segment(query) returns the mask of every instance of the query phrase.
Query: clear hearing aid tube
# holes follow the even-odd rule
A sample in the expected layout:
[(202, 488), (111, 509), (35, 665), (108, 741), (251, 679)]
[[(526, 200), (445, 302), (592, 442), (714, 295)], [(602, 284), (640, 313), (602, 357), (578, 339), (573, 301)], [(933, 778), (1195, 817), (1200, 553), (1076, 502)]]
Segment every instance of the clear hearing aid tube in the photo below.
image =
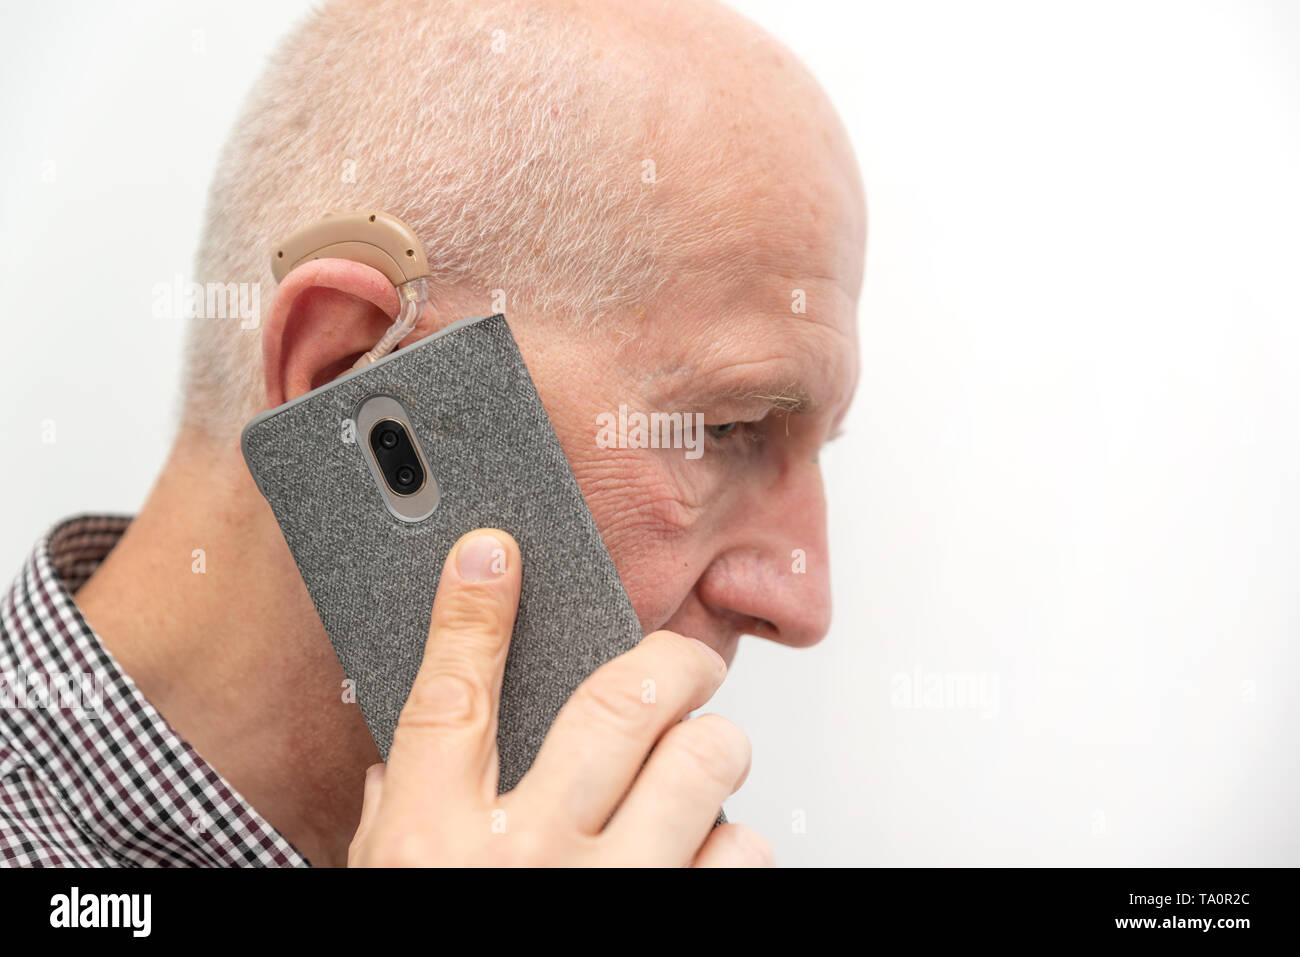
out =
[(370, 364), (391, 352), (416, 326), (428, 299), (427, 278), (422, 276), (396, 286), (400, 301), (400, 307), (398, 317), (373, 348), (359, 357), (352, 368), (357, 369)]

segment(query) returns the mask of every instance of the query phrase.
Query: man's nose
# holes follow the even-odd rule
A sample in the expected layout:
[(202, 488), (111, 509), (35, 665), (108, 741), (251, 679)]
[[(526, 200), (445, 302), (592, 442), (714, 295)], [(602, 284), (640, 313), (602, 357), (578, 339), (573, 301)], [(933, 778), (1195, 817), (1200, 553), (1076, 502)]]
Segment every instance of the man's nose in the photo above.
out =
[(751, 497), (733, 513), (732, 524), (718, 536), (726, 544), (700, 579), (698, 590), (703, 604), (733, 620), (740, 619), (746, 632), (794, 646), (809, 646), (821, 640), (829, 629), (831, 606), (825, 499), (819, 468), (810, 462), (795, 472), (787, 472), (780, 482)]

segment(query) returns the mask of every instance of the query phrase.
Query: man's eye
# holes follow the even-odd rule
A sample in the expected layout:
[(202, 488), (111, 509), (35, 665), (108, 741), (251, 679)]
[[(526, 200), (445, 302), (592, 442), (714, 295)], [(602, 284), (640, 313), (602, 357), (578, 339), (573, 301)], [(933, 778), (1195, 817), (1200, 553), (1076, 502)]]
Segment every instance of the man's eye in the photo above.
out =
[(742, 423), (736, 422), (730, 422), (722, 424), (706, 426), (706, 431), (710, 437), (716, 440), (723, 438), (733, 433)]

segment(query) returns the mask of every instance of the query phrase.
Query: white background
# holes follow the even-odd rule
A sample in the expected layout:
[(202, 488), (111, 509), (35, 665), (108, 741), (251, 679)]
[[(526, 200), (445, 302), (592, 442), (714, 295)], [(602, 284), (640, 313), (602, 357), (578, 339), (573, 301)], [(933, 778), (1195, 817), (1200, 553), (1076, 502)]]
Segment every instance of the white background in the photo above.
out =
[[(765, 831), (787, 864), (1300, 864), (1296, 730), (1300, 329), (1300, 12), (1296, 3), (896, 3), (737, 3), (809, 62), (843, 113), (860, 155), (870, 203), (868, 276), (860, 314), (864, 372), (846, 437), (827, 452), (837, 610), (831, 637), (810, 652), (748, 642), (716, 704), (754, 738), (754, 773), (728, 811)], [(5, 4), (0, 41), (0, 261), (5, 359), (0, 377), (0, 563), (7, 578), (45, 526), (69, 512), (137, 509), (162, 462), (175, 418), (181, 324), (151, 318), (153, 284), (188, 274), (215, 155), (265, 54), (308, 4), (223, 0), (203, 3)], [(927, 700), (925, 691), (964, 680), (983, 696)], [(40, 442), (48, 419), (58, 441)]]

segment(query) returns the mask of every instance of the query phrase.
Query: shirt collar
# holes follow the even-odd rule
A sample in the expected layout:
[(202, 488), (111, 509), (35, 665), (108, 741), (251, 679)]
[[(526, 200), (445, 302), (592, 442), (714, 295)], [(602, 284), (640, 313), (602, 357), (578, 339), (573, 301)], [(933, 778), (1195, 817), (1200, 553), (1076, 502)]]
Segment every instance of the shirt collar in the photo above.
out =
[(225, 781), (166, 721), (146, 699), (89, 626), (71, 597), (110, 552), (131, 520), (123, 516), (81, 516), (59, 523), (38, 543), (0, 606), (0, 668), (7, 683), (23, 689), (26, 707), (0, 707), (0, 776), (23, 764), (45, 778), (80, 829), (123, 866), (307, 866), (308, 862)]

